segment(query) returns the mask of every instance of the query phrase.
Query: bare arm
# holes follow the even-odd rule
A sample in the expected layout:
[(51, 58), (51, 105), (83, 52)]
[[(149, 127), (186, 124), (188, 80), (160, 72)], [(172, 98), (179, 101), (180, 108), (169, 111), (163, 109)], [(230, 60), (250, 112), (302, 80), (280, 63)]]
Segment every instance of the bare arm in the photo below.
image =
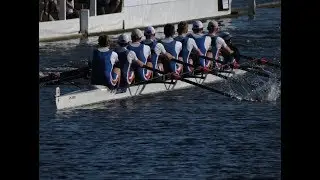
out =
[(229, 48), (231, 47), (228, 47), (228, 46), (222, 38), (218, 38), (217, 41), (221, 46), (222, 47), (224, 51), (229, 52), (227, 53), (232, 54), (235, 52)]

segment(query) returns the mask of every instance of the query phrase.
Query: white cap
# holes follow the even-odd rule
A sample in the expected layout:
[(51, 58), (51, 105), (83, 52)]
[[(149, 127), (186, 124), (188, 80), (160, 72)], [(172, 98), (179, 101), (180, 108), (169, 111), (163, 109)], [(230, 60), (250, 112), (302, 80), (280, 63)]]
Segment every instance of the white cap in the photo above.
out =
[(118, 42), (121, 43), (128, 43), (129, 41), (129, 36), (125, 34), (121, 34), (118, 38)]
[(155, 34), (155, 29), (151, 26), (149, 26), (145, 28), (144, 33), (145, 37), (147, 35), (149, 35)]
[(131, 33), (131, 36), (136, 36), (138, 38), (142, 38), (143, 36), (143, 35), (142, 31), (138, 29), (134, 29)]
[(192, 29), (199, 29), (203, 28), (203, 25), (201, 21), (198, 20), (193, 22), (193, 26)]

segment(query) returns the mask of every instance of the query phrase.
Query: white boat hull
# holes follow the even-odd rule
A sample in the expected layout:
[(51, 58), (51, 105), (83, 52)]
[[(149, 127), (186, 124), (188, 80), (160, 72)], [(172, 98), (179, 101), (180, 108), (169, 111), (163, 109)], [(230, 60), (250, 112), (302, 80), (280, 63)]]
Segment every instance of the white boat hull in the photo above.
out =
[[(104, 86), (92, 86), (92, 89), (89, 89), (72, 92), (64, 95), (60, 95), (60, 89), (61, 88), (57, 87), (56, 92), (56, 106), (58, 110), (72, 108), (99, 103), (105, 102), (118, 99), (122, 99), (131, 97), (156, 93), (167, 91), (182, 89), (193, 87), (194, 86), (190, 84), (182, 81), (177, 80), (173, 80), (174, 84), (157, 83), (143, 84), (129, 87), (126, 92), (118, 93), (114, 89), (113, 91)], [(203, 79), (199, 78), (185, 78), (191, 81), (201, 84), (213, 83), (225, 80), (219, 77), (209, 74)], [(246, 71), (236, 69), (234, 74), (228, 73), (220, 73), (223, 75), (230, 77), (237, 75), (242, 75), (246, 73)], [(171, 82), (171, 80), (167, 80), (167, 82)]]

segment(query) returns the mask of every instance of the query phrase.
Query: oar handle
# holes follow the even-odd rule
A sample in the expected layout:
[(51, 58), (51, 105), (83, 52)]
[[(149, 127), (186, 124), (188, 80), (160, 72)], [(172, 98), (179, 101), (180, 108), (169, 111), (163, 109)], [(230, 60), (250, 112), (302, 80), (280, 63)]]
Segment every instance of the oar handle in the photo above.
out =
[(148, 67), (147, 65), (143, 65), (142, 68), (143, 68), (154, 71), (161, 74), (165, 74), (165, 72), (157, 69), (151, 68), (153, 67)]
[[(192, 64), (184, 62), (185, 61), (181, 61), (176, 59), (172, 59), (170, 60), (181, 64), (182, 64), (186, 66), (190, 66), (191, 67), (196, 68), (196, 66)], [(218, 69), (214, 69), (209, 71), (210, 72), (214, 72), (215, 73), (219, 72), (228, 73), (233, 73), (233, 71), (226, 71)]]
[(205, 58), (203, 59), (209, 60), (213, 62), (223, 63), (225, 62), (218, 60), (213, 59), (215, 58), (206, 57), (208, 56), (199, 55), (200, 58)]

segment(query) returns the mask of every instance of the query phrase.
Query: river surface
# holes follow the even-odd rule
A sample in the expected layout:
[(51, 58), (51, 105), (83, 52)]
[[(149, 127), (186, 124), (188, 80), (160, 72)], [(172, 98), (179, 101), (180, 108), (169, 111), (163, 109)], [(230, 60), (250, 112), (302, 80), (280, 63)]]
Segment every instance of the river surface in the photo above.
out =
[[(238, 101), (198, 88), (194, 88), (154, 95), (116, 101), (84, 108), (65, 111), (56, 111), (54, 101), (55, 86), (41, 87), (40, 92), (40, 179), (152, 179), (210, 179), (214, 180), (227, 179), (280, 179), (281, 171), (281, 113), (281, 107), (279, 93), (279, 83), (265, 82), (264, 89), (259, 95), (264, 98), (263, 102), (252, 102)], [(249, 21), (247, 16), (222, 19), (222, 29), (231, 33), (242, 54), (255, 57), (265, 57), (274, 62), (280, 62), (281, 46), (280, 34), (281, 18), (281, 12), (280, 8), (257, 9), (256, 19)], [(47, 43), (40, 43), (40, 68), (51, 67), (58, 67), (71, 61), (75, 62), (89, 58), (89, 49), (87, 45), (79, 45), (79, 40), (64, 41)], [(66, 86), (61, 87), (62, 93), (76, 90), (78, 87)], [(87, 42), (91, 45), (97, 43), (97, 37), (93, 37)], [(162, 37), (163, 28), (157, 28), (157, 37)], [(241, 6), (241, 0), (236, 4), (234, 0), (234, 6)], [(256, 1), (258, 3), (267, 1)], [(225, 85), (216, 85), (221, 87)]]

